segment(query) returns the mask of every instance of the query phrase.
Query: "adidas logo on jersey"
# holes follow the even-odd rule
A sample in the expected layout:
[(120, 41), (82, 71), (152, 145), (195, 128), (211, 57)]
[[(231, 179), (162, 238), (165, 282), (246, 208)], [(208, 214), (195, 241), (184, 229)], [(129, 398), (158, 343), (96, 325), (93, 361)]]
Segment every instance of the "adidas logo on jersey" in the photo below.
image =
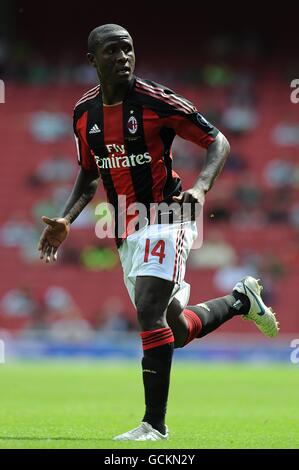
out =
[(89, 134), (91, 134), (100, 133), (101, 131), (97, 124), (96, 124), (89, 130)]

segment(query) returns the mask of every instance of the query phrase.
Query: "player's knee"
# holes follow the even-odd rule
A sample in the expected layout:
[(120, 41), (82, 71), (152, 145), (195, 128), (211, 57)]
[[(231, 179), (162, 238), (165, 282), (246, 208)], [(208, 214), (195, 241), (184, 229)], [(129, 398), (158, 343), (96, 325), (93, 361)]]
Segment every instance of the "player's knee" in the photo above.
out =
[(139, 318), (138, 320), (142, 331), (150, 331), (162, 328), (166, 328), (167, 326), (165, 320), (161, 319), (157, 319), (155, 320), (147, 318)]
[(137, 311), (138, 317), (138, 321), (142, 330), (145, 331), (153, 330), (156, 329), (168, 327), (165, 317), (161, 314), (156, 313), (151, 310), (143, 309), (141, 309)]
[(167, 327), (166, 316), (158, 301), (147, 299), (140, 299), (136, 303), (137, 312), (138, 318), (139, 323), (143, 331), (147, 331), (155, 329)]

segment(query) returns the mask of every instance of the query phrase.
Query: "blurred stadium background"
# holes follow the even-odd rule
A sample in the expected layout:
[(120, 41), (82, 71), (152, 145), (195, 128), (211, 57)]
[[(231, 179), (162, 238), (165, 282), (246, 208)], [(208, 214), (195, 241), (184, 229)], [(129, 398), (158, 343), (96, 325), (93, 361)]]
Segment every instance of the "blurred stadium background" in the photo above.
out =
[[(83, 13), (81, 4), (54, 3), (2, 1), (0, 7), (0, 78), (5, 82), (5, 104), (0, 104), (1, 127), (0, 246), (1, 272), (0, 299), (0, 338), (5, 340), (7, 362), (12, 358), (61, 357), (140, 357), (140, 349), (135, 314), (123, 285), (122, 274), (113, 240), (96, 239), (94, 207), (105, 198), (102, 190), (74, 224), (71, 235), (60, 252), (58, 264), (52, 266), (41, 263), (36, 247), (42, 228), (41, 215), (58, 216), (71, 188), (77, 171), (76, 154), (72, 131), (72, 112), (74, 104), (81, 95), (96, 84), (95, 72), (85, 61), (86, 38), (91, 28), (106, 22), (117, 22), (128, 28), (135, 42), (138, 75), (164, 83), (194, 102), (200, 111), (227, 136), (231, 144), (231, 155), (221, 176), (206, 199), (203, 248), (191, 253), (186, 279), (192, 284), (191, 303), (223, 295), (246, 273), (263, 278), (265, 300), (275, 308), (281, 324), (281, 336), (275, 341), (264, 340), (254, 327), (238, 318), (230, 322), (208, 338), (176, 353), (178, 358), (205, 360), (278, 361), (290, 364), (290, 341), (299, 337), (299, 315), (297, 301), (299, 273), (299, 106), (290, 102), (291, 80), (299, 77), (299, 63), (294, 36), (296, 14), (289, 13), (288, 23), (272, 6), (271, 21), (251, 10), (245, 13), (246, 21), (236, 20), (232, 9), (225, 12), (208, 6), (182, 12), (174, 7), (140, 11), (134, 3), (120, 4), (112, 11), (91, 0)], [(174, 165), (181, 174), (185, 189), (191, 186), (200, 170), (204, 152), (192, 145), (176, 139)]]

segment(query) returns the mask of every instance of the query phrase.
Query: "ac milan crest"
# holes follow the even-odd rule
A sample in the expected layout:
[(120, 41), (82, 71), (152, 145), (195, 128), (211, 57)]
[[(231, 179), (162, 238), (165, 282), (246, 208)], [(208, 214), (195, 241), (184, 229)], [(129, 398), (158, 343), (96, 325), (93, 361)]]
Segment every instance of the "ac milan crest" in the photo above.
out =
[(131, 134), (135, 134), (137, 130), (138, 126), (138, 124), (136, 118), (133, 116), (131, 116), (128, 121), (127, 125), (128, 129)]

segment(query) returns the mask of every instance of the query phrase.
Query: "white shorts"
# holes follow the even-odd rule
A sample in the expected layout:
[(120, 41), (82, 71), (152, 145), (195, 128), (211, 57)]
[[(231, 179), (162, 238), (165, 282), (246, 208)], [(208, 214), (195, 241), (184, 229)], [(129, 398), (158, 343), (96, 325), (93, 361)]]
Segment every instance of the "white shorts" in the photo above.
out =
[(124, 281), (133, 304), (135, 307), (135, 285), (137, 276), (153, 276), (175, 282), (175, 285), (169, 303), (176, 298), (184, 309), (189, 300), (190, 292), (190, 286), (184, 280), (187, 259), (193, 243), (197, 236), (197, 228), (195, 220), (174, 225), (163, 224), (149, 225), (127, 237), (119, 249), (119, 253), (124, 275)]

